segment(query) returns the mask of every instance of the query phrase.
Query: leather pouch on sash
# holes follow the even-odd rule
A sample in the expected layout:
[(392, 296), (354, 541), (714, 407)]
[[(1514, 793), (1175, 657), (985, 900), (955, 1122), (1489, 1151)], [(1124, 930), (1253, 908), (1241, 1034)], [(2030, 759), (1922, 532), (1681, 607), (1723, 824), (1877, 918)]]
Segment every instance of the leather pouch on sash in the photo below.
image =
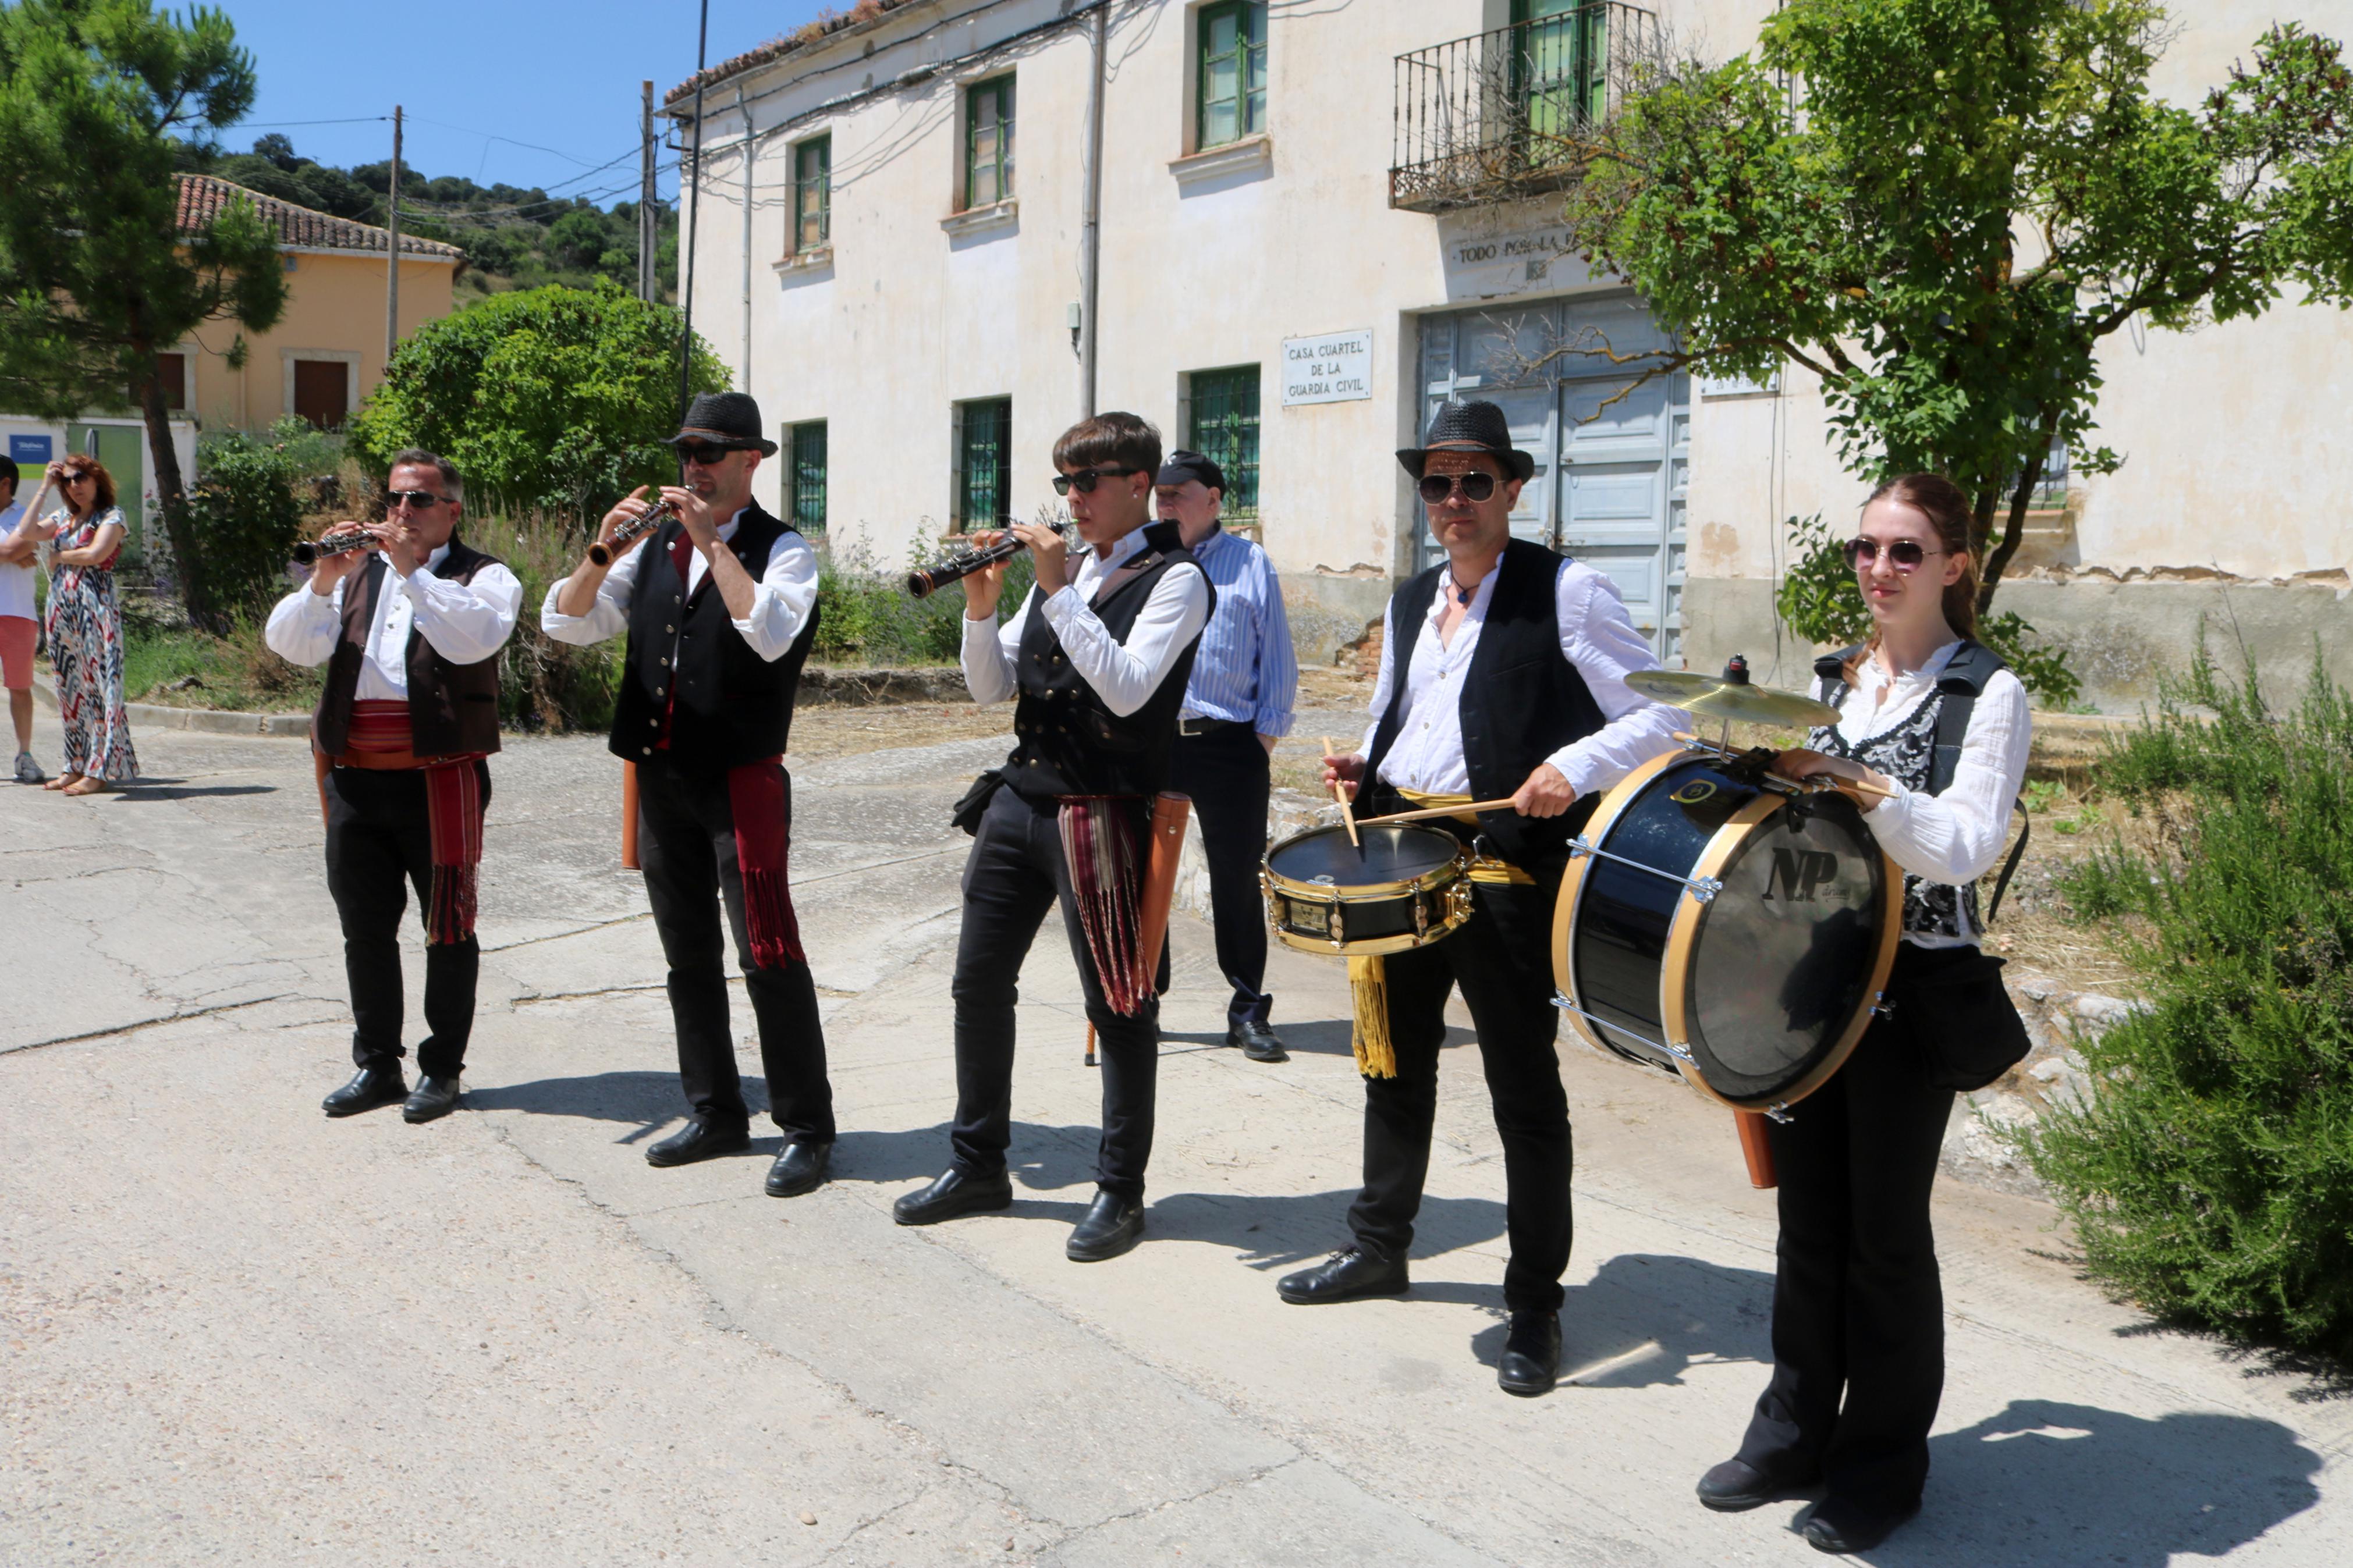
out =
[(1926, 1058), (1929, 1079), (1938, 1087), (1966, 1093), (1986, 1087), (2023, 1059), (2031, 1047), (2026, 1027), (2000, 979), (2005, 962), (1973, 946), (1931, 949), (1905, 944), (1888, 984), (1895, 1021), (1918, 1042)]
[(951, 823), (970, 836), (976, 837), (978, 826), (991, 801), (1006, 782), (1000, 771), (992, 769), (979, 774), (952, 808)]

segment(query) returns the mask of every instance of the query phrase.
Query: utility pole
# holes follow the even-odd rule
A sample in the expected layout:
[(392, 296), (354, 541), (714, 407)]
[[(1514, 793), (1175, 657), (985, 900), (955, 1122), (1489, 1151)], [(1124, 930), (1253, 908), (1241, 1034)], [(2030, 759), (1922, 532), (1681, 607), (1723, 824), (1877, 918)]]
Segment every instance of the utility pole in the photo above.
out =
[(737, 109), (744, 121), (742, 160), (744, 209), (741, 279), (741, 305), (743, 316), (741, 359), (741, 382), (747, 393), (751, 388), (754, 192), (754, 161), (757, 151), (751, 115), (742, 86), (736, 91)]
[(398, 196), (402, 161), (403, 108), (396, 105), (393, 119), (394, 128), (393, 148), (388, 185), (388, 228), (390, 237), (387, 267), (387, 308), (385, 350), (386, 370), (397, 345), (399, 334), (399, 216)]
[(642, 99), (641, 126), (642, 132), (641, 174), (638, 220), (638, 296), (649, 303), (659, 299), (659, 286), (656, 157), (653, 121), (653, 81), (645, 79), (641, 84)]
[(1097, 411), (1098, 384), (1098, 316), (1103, 149), (1107, 76), (1107, 4), (1095, 7), (1092, 28), (1092, 68), (1089, 90), (1081, 261), (1081, 417), (1092, 417)]
[(682, 335), (680, 352), (679, 403), (681, 419), (689, 405), (691, 361), (695, 247), (700, 211), (700, 160), (702, 135), (709, 0), (702, 0), (691, 143), (681, 182), (682, 205), (692, 195), (692, 209), (686, 214), (685, 246), (681, 259)]

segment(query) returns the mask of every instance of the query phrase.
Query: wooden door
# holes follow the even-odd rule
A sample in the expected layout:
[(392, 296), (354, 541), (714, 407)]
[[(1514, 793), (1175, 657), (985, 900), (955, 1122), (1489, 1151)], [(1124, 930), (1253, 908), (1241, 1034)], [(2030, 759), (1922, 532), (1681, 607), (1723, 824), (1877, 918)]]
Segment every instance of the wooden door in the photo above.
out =
[(343, 362), (298, 360), (293, 363), (295, 414), (322, 430), (339, 429), (345, 422), (349, 413), (347, 366)]

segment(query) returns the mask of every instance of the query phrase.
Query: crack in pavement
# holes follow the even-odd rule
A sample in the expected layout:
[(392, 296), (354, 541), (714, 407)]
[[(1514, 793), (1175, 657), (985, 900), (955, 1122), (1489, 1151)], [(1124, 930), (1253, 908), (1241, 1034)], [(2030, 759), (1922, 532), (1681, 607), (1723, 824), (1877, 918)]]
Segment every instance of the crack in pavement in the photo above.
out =
[(0, 1046), (0, 1055), (13, 1055), (59, 1046), (136, 1033), (172, 1023), (209, 1016), (289, 999), (318, 1000), (291, 991), (267, 996), (186, 1010), (130, 1023), (14, 1046)]

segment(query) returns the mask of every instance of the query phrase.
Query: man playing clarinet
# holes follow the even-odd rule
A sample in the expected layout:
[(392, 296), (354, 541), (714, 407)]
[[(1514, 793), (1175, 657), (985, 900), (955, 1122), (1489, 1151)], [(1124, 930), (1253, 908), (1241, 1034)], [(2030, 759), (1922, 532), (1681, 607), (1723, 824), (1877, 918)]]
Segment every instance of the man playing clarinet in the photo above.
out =
[[(322, 777), (328, 883), (339, 913), (353, 1018), (354, 1078), (322, 1101), (329, 1117), (345, 1117), (399, 1101), (408, 1122), (432, 1121), (456, 1108), (475, 1008), (480, 949), (474, 932), (477, 876), (491, 782), (485, 758), (500, 750), (498, 654), (513, 629), (523, 589), (511, 569), (457, 538), (464, 496), (458, 470), (430, 451), (400, 451), (390, 467), (385, 521), (337, 524), (327, 538), (364, 533), (370, 549), (319, 554), (310, 580), (275, 605), (264, 627), (267, 646), (292, 664), (328, 667), (311, 735), (326, 766)], [(413, 1093), (403, 1080), (404, 995), (396, 931), (413, 883), (427, 931), (424, 1013), (429, 1034), (417, 1050), (421, 1077)]]
[(1399, 451), (1447, 560), (1405, 583), (1392, 596), (1365, 751), (1326, 763), (1326, 779), (1354, 786), (1360, 816), (1510, 798), (1509, 809), (1461, 814), (1453, 827), (1475, 852), (1471, 921), (1440, 942), (1381, 959), (1383, 1004), (1357, 1010), (1384, 1023), (1385, 1039), (1357, 1042), (1366, 1068), (1363, 1187), (1348, 1215), (1355, 1243), (1322, 1265), (1280, 1280), (1282, 1300), (1308, 1305), (1406, 1292), (1408, 1256), (1430, 1153), (1445, 1001), (1458, 984), (1472, 1018), (1504, 1157), (1510, 1254), (1503, 1289), (1511, 1318), (1498, 1371), (1502, 1388), (1521, 1396), (1548, 1393), (1557, 1377), (1563, 1276), (1571, 1252), (1571, 1133), (1556, 1057), (1549, 937), (1569, 841), (1602, 793), (1649, 758), (1672, 748), (1679, 715), (1630, 692), (1623, 678), (1657, 664), (1607, 575), (1510, 533), (1510, 517), (1534, 460), (1514, 447), (1503, 410), (1488, 402), (1447, 402), (1434, 415), (1423, 448)]
[(1158, 432), (1133, 413), (1105, 413), (1073, 426), (1055, 445), (1056, 486), (1092, 553), (1072, 572), (1066, 539), (1044, 526), (1017, 523), (1011, 531), (1035, 555), (1036, 589), (1001, 630), (996, 620), (1004, 563), (967, 577), (962, 662), (971, 694), (983, 704), (1016, 696), (1016, 745), (979, 816), (965, 875), (963, 918), (953, 984), (958, 1098), (948, 1171), (893, 1206), (899, 1224), (923, 1225), (1011, 1205), (1008, 1163), (1018, 973), (1042, 921), (1059, 901), (1102, 1059), (1103, 1105), (1097, 1196), (1065, 1244), (1073, 1261), (1106, 1260), (1132, 1249), (1145, 1232), (1144, 1182), (1153, 1135), (1159, 1028), (1153, 974), (1159, 955), (1136, 950), (1149, 803), (1166, 787), (1187, 679), (1214, 599), (1207, 576), (1182, 545), (1176, 523), (1151, 521), (1152, 489), (1163, 458)]
[(665, 959), (689, 1122), (646, 1150), (649, 1164), (670, 1167), (746, 1150), (750, 1115), (734, 1058), (719, 908), (723, 900), (756, 1022), (772, 1117), (786, 1139), (765, 1183), (770, 1195), (797, 1196), (826, 1181), (836, 1129), (817, 995), (790, 901), (786, 872), (791, 784), (783, 764), (799, 676), (818, 627), (818, 563), (809, 542), (751, 498), (758, 465), (776, 451), (747, 394), (698, 395), (672, 444), (681, 462), (683, 482), (659, 491), (677, 514), (644, 536), (617, 542), (616, 531), (650, 509), (641, 490), (609, 511), (587, 559), (548, 593), (541, 626), (551, 638), (583, 646), (628, 634), (625, 670), (609, 745), (638, 770), (642, 872)]

